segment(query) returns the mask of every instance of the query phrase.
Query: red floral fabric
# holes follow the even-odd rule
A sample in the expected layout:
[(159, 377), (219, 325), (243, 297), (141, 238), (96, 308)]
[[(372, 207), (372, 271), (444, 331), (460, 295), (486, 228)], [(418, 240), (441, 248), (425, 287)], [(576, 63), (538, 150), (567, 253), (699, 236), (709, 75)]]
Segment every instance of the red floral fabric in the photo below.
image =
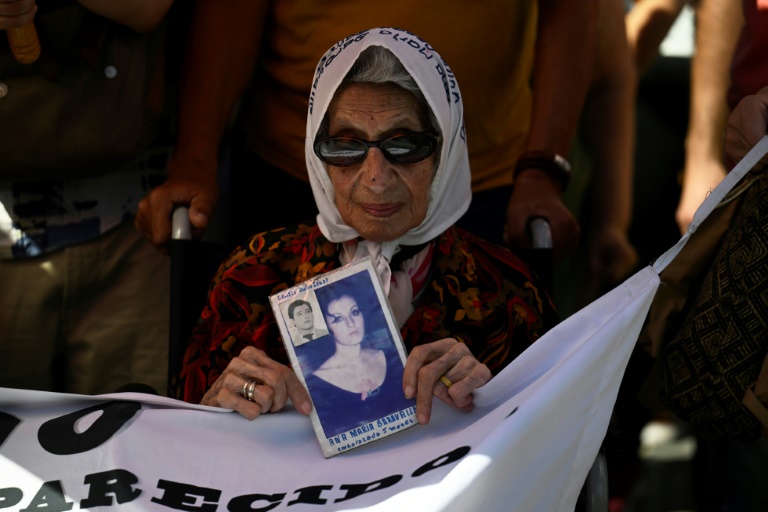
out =
[[(415, 305), (415, 310), (400, 331), (407, 349), (451, 336), (466, 344), (475, 356), (496, 374), (558, 321), (551, 299), (538, 284), (525, 264), (510, 251), (480, 239), (458, 228), (451, 228), (436, 239), (431, 272), (427, 285)], [(234, 357), (247, 345), (253, 345), (285, 365), (288, 361), (268, 299), (270, 295), (340, 266), (337, 245), (325, 239), (317, 226), (302, 225), (292, 229), (281, 229), (255, 235), (243, 246), (237, 248), (222, 264), (212, 282), (207, 305), (201, 315), (183, 359), (178, 393), (183, 400), (197, 404)]]

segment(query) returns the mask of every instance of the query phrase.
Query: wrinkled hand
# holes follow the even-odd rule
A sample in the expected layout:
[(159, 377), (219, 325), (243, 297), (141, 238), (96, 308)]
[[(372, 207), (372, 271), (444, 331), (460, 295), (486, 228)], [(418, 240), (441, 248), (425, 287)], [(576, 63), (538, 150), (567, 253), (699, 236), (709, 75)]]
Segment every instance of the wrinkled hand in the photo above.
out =
[[(416, 415), (420, 424), (427, 424), (431, 418), (432, 397), (435, 396), (448, 405), (471, 412), (473, 405), (473, 391), (488, 382), (492, 376), (490, 370), (473, 356), (466, 345), (450, 337), (434, 342), (414, 347), (407, 359), (404, 371), (403, 384), (406, 398), (416, 397)], [(449, 389), (440, 379), (443, 375), (453, 383)]]
[[(309, 415), (312, 407), (308, 392), (291, 369), (269, 358), (263, 351), (250, 346), (242, 350), (239, 356), (232, 360), (222, 374), (204, 396), (200, 404), (235, 410), (250, 421), (264, 413), (280, 411), (285, 406), (289, 398), (300, 413)], [(251, 380), (256, 382), (253, 401), (247, 400), (242, 394), (245, 383)]]
[(695, 165), (695, 169), (686, 169), (680, 199), (675, 216), (681, 235), (687, 231), (696, 211), (710, 192), (715, 189), (726, 174), (725, 168), (722, 162), (709, 160), (689, 164)]
[(219, 192), (216, 176), (217, 163), (214, 161), (205, 163), (197, 162), (182, 167), (181, 163), (170, 161), (168, 168), (168, 177), (165, 182), (151, 191), (139, 204), (135, 225), (151, 242), (163, 252), (167, 252), (167, 247), (171, 237), (171, 218), (173, 210), (176, 206), (188, 206), (193, 238), (198, 238), (203, 234), (218, 200)]
[(606, 224), (595, 228), (594, 233), (590, 238), (589, 246), (590, 276), (595, 282), (598, 289), (614, 285), (626, 277), (635, 268), (638, 258), (637, 252), (628, 239), (626, 230), (611, 224)]
[(36, 0), (0, 0), (0, 30), (4, 30), (9, 28), (22, 26), (33, 21), (36, 12), (38, 8), (36, 4)]
[[(725, 136), (725, 153), (734, 164), (738, 163), (746, 154), (768, 131), (768, 87), (764, 87), (754, 95), (744, 97), (733, 110), (728, 119)], [(768, 164), (768, 157), (763, 157), (762, 164)]]
[(553, 253), (555, 261), (559, 261), (575, 252), (579, 240), (580, 228), (577, 221), (562, 201), (561, 193), (556, 184), (547, 176), (534, 170), (529, 170), (519, 175), (516, 180), (514, 190), (507, 209), (507, 227), (506, 240), (512, 247), (525, 248), (531, 248), (531, 241), (528, 226), (529, 220), (535, 217), (542, 217), (548, 220), (552, 234), (553, 244)]

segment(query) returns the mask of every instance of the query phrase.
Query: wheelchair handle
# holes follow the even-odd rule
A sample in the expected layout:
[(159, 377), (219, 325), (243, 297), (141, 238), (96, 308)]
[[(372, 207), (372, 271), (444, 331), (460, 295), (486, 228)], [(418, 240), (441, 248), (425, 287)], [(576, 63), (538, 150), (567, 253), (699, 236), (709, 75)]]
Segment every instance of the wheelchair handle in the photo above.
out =
[(189, 220), (188, 207), (184, 206), (177, 206), (172, 213), (172, 227), (171, 238), (174, 240), (189, 240), (192, 238), (191, 233), (191, 225)]
[(548, 220), (542, 217), (534, 217), (529, 220), (528, 225), (532, 241), (532, 246), (537, 249), (551, 249), (553, 246), (552, 234)]

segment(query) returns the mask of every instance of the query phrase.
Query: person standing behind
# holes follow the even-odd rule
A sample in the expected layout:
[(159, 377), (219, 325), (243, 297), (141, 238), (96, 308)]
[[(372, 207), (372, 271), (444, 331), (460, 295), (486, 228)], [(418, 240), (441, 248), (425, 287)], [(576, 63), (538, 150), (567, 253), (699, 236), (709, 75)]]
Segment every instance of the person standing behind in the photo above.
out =
[[(685, 164), (682, 174), (682, 185), (680, 198), (675, 217), (681, 234), (686, 232), (695, 212), (710, 191), (716, 187), (727, 172), (723, 158), (723, 136), (729, 111), (733, 108), (740, 98), (728, 102), (728, 92), (731, 82), (730, 69), (737, 43), (744, 21), (738, 1), (730, 0), (700, 0), (696, 6), (696, 51), (691, 60), (691, 81), (690, 114), (685, 144)], [(744, 4), (755, 4), (756, 0)], [(756, 88), (749, 93), (757, 92)]]
[(0, 30), (35, 23), (42, 51), (36, 63), (16, 63), (7, 44), (0, 47), (0, 313), (0, 386), (94, 394), (116, 391), (127, 384), (142, 382), (164, 393), (167, 368), (169, 262), (133, 228), (133, 216), (140, 200), (153, 184), (161, 181), (169, 146), (170, 118), (165, 101), (162, 25), (173, 0), (83, 0), (75, 2), (0, 1)]
[[(708, 29), (697, 42), (697, 51), (700, 45), (707, 45), (711, 48), (707, 53), (701, 52), (697, 59), (703, 74), (692, 76), (692, 86), (704, 88), (709, 84), (717, 108), (709, 108), (717, 114), (718, 123), (702, 123), (701, 130), (716, 142), (711, 159), (717, 164), (718, 174), (709, 174), (706, 167), (691, 167), (685, 176), (684, 192), (691, 188), (692, 205), (689, 215), (677, 218), (681, 221), (681, 229), (686, 228), (709, 189), (714, 188), (766, 132), (766, 87), (768, 83), (768, 6), (764, 0), (744, 0), (737, 2), (722, 0), (701, 0), (699, 10), (710, 13)], [(768, 492), (763, 484), (765, 474), (768, 473), (768, 439), (762, 438), (754, 441), (738, 439), (710, 439), (699, 437), (697, 441), (695, 484), (697, 502), (703, 510), (730, 510), (763, 511), (768, 505)], [(692, 107), (698, 110), (707, 108), (702, 95), (702, 102), (692, 98)], [(707, 34), (719, 35), (720, 45), (711, 40), (719, 38)], [(681, 212), (684, 205), (681, 198)]]
[[(568, 178), (566, 156), (573, 138), (589, 79), (583, 70), (591, 67), (595, 37), (595, 0), (532, 0), (513, 2), (486, 0), (470, 4), (456, 0), (430, 0), (416, 3), (397, 0), (388, 3), (386, 9), (371, 9), (369, 3), (296, 0), (272, 2), (201, 0), (197, 1), (183, 84), (178, 144), (168, 167), (169, 180), (142, 201), (136, 224), (156, 246), (163, 247), (170, 238), (170, 212), (175, 204), (190, 204), (190, 220), (198, 235), (205, 229), (218, 200), (217, 171), (218, 152), (234, 112), (238, 113), (232, 134), (232, 199), (237, 242), (253, 233), (270, 227), (275, 210), (280, 212), (281, 223), (288, 224), (317, 215), (305, 168), (303, 144), (309, 93), (318, 56), (340, 39), (373, 26), (392, 26), (402, 30), (391, 36), (407, 42), (414, 32), (437, 46), (455, 74), (444, 78), (448, 84), (461, 79), (466, 97), (466, 134), (469, 144), (474, 198), (469, 213), (459, 224), (486, 238), (499, 242), (506, 237), (513, 246), (530, 246), (526, 223), (531, 216), (546, 216), (552, 228), (556, 257), (572, 252), (578, 240), (579, 226), (560, 198)], [(270, 190), (254, 197), (268, 182)]]
[(578, 219), (582, 229), (582, 241), (573, 257), (558, 264), (555, 269), (554, 296), (558, 311), (562, 318), (566, 318), (591, 302), (626, 278), (636, 266), (637, 254), (627, 237), (632, 215), (633, 154), (634, 146), (634, 109), (637, 75), (632, 60), (625, 30), (623, 0), (598, 0), (598, 31), (594, 62), (588, 93), (579, 121), (579, 128), (569, 158), (573, 165), (573, 179), (564, 196), (566, 203)]
[(690, 78), (691, 57), (694, 52), (694, 10), (687, 0), (629, 0), (625, 17), (627, 38), (638, 75), (638, 81), (635, 106), (635, 146), (633, 162), (634, 171), (632, 202), (633, 206), (629, 237), (638, 254), (638, 262), (641, 267), (651, 262), (679, 239), (680, 234), (674, 217), (680, 194), (678, 176), (685, 162), (684, 142), (689, 118)]

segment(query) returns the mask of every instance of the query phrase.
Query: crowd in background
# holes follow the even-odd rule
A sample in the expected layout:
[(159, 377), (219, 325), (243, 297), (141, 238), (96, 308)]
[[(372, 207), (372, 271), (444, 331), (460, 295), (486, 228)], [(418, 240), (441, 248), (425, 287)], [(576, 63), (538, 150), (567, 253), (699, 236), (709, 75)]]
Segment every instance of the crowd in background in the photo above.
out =
[[(42, 0), (0, 0), (0, 30), (35, 23), (41, 54), (34, 64), (20, 64), (5, 45), (0, 43), (0, 386), (89, 394), (109, 393), (139, 382), (165, 394), (167, 365), (170, 217), (174, 206), (187, 205), (194, 236), (233, 247), (254, 233), (315, 217), (317, 212), (306, 174), (304, 151), (307, 100), (316, 61), (334, 41), (369, 27), (395, 26), (424, 37), (441, 53), (462, 85), (474, 201), (459, 226), (533, 259), (526, 220), (539, 215), (549, 219), (554, 243), (552, 294), (561, 319), (574, 313), (662, 254), (686, 231), (697, 207), (734, 164), (723, 157), (723, 135), (728, 114), (742, 98), (768, 85), (768, 4), (763, 0), (585, 0), (446, 2), (389, 1), (385, 9), (371, 9), (367, 2), (160, 0), (55, 2)], [(635, 471), (634, 456), (641, 429), (651, 421), (671, 421), (667, 410), (636, 398), (650, 371), (652, 359), (639, 347), (630, 363), (616, 408), (615, 429), (630, 448), (611, 463), (615, 512), (619, 512)], [(759, 510), (734, 507), (699, 481), (700, 510)], [(765, 439), (752, 450), (737, 447), (742, 467), (767, 470)], [(564, 157), (567, 164), (540, 169), (541, 158)]]

